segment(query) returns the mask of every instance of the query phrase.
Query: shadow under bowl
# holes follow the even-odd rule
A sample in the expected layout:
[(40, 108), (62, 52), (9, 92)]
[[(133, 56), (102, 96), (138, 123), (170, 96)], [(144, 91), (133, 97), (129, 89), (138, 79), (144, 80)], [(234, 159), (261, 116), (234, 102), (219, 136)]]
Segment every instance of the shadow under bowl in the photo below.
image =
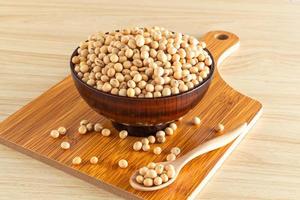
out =
[(113, 95), (113, 94), (102, 92), (82, 81), (77, 75), (72, 62), (72, 57), (78, 55), (77, 48), (73, 53), (70, 60), (71, 74), (76, 87), (81, 96), (85, 101), (93, 110), (111, 120), (114, 126), (118, 130), (127, 130), (130, 136), (146, 136), (154, 134), (156, 132), (165, 128), (172, 122), (187, 114), (192, 108), (194, 108), (203, 97), (207, 90), (211, 82), (215, 68), (213, 58), (210, 52), (206, 49), (212, 60), (211, 70), (207, 78), (203, 80), (204, 81), (194, 88), (185, 92), (170, 96), (154, 98), (136, 98)]

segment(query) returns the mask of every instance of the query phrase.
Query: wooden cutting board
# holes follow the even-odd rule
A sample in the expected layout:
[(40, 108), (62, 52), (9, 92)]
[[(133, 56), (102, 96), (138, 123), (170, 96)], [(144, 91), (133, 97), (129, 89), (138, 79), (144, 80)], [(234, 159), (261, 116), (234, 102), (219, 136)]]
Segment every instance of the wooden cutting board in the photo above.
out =
[[(0, 125), (0, 142), (10, 147), (93, 184), (99, 186), (126, 198), (149, 199), (192, 199), (204, 186), (257, 120), (261, 114), (262, 106), (259, 102), (241, 94), (233, 89), (224, 81), (216, 70), (211, 86), (202, 101), (178, 123), (178, 129), (173, 136), (168, 136), (166, 143), (151, 145), (163, 147), (163, 152), (160, 156), (149, 152), (136, 152), (132, 150), (132, 144), (140, 138), (128, 137), (124, 140), (119, 139), (116, 131), (108, 120), (94, 112), (80, 97), (74, 85), (70, 76), (57, 84), (5, 120)], [(164, 160), (172, 147), (179, 146), (182, 150), (182, 155), (204, 142), (218, 135), (213, 129), (218, 123), (223, 123), (226, 131), (244, 122), (248, 123), (248, 129), (242, 135), (229, 145), (201, 156), (193, 160), (184, 168), (175, 182), (167, 188), (153, 192), (140, 192), (133, 189), (129, 184), (129, 178), (134, 171), (152, 161), (157, 162)], [(221, 31), (214, 31), (208, 33), (202, 38), (206, 43), (215, 60), (217, 66), (231, 53), (239, 47), (239, 38), (232, 33)], [(92, 133), (85, 135), (79, 135), (77, 131), (81, 119), (87, 119), (93, 122), (99, 122), (112, 130), (113, 134), (109, 137), (104, 137), (98, 133)], [(68, 130), (67, 135), (56, 139), (49, 137), (49, 131), (60, 126), (65, 126)], [(81, 156), (85, 162), (79, 166), (73, 166), (71, 162), (74, 156)], [(130, 166), (126, 169), (118, 168), (117, 163), (121, 159), (127, 159)], [(200, 116), (202, 121), (199, 127), (191, 126), (191, 121), (194, 116)], [(68, 141), (72, 144), (70, 150), (62, 150), (59, 145), (63, 141)], [(96, 165), (92, 165), (88, 162), (91, 156), (100, 156), (100, 162)]]

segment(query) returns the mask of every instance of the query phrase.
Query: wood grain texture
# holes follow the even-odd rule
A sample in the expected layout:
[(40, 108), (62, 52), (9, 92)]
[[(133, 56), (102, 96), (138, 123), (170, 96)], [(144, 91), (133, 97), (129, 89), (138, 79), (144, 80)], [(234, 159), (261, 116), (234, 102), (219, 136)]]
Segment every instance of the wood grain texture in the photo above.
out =
[[(119, 139), (117, 131), (112, 126), (108, 119), (95, 113), (83, 100), (78, 93), (70, 76), (44, 93), (39, 97), (9, 117), (0, 124), (0, 142), (31, 156), (98, 186), (105, 188), (118, 194), (129, 198), (154, 199), (188, 199), (232, 144), (211, 152), (193, 160), (183, 168), (175, 183), (162, 190), (150, 192), (142, 192), (134, 190), (129, 184), (129, 179), (134, 171), (152, 161), (157, 162), (163, 161), (171, 148), (177, 146), (181, 148), (183, 154), (187, 153), (205, 141), (210, 139), (219, 134), (214, 131), (214, 127), (220, 122), (229, 130), (245, 122), (250, 124), (262, 107), (260, 103), (237, 92), (223, 81), (216, 68), (211, 85), (203, 99), (185, 116), (183, 121), (178, 123), (179, 127), (174, 136), (168, 138), (168, 142), (152, 146), (162, 146), (163, 153), (157, 156), (150, 152), (134, 152), (131, 145), (139, 139), (131, 136), (124, 140)], [(228, 32), (215, 31), (207, 33), (201, 40), (205, 41), (216, 63), (225, 54), (233, 47), (239, 44), (238, 37)], [(93, 122), (99, 122), (113, 131), (113, 136), (105, 137), (98, 133), (91, 133), (87, 135), (80, 135), (77, 130), (81, 119), (87, 119)], [(60, 126), (65, 126), (68, 130), (67, 136), (57, 139), (49, 138), (49, 132)], [(116, 165), (119, 159), (126, 159), (129, 163), (129, 169), (121, 169)], [(195, 127), (191, 123), (194, 116), (201, 116), (202, 122), (201, 127)], [(76, 156), (81, 156), (85, 162), (79, 166), (74, 166), (71, 161)], [(97, 166), (89, 164), (89, 158), (96, 155), (100, 157), (100, 162)], [(61, 141), (69, 141), (72, 149), (66, 151), (60, 148)], [(223, 34), (229, 38), (225, 40), (219, 40), (217, 36)]]
[[(68, 60), (74, 46), (92, 32), (99, 30), (112, 30), (129, 25), (161, 25), (173, 30), (187, 33), (198, 36), (209, 30), (222, 29), (237, 33), (242, 41), (240, 51), (232, 56), (229, 62), (225, 62), (220, 70), (224, 79), (238, 90), (260, 100), (264, 105), (264, 114), (259, 122), (238, 148), (217, 173), (198, 197), (202, 199), (299, 199), (300, 171), (300, 162), (299, 145), (300, 103), (299, 89), (300, 35), (299, 29), (300, 5), (297, 0), (253, 1), (158, 1), (154, 3), (147, 1), (88, 1), (84, 4), (76, 0), (71, 2), (56, 0), (50, 2), (34, 0), (15, 0), (11, 1), (0, 1), (1, 22), (0, 27), (0, 118), (4, 119), (29, 102), (68, 74)], [(120, 199), (114, 195), (70, 176), (8, 148), (0, 145), (0, 199), (70, 199), (74, 200), (85, 199)]]

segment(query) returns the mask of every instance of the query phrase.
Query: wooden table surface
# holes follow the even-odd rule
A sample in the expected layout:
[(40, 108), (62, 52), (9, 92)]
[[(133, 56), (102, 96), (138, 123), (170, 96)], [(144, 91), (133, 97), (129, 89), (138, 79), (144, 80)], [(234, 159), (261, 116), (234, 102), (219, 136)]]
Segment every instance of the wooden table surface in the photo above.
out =
[[(216, 174), (197, 198), (204, 199), (300, 199), (300, 65), (300, 0), (270, 1), (250, 0), (246, 2), (232, 0), (226, 1), (167, 0), (154, 2), (145, 0), (135, 1), (104, 1), (90, 0), (85, 2), (77, 0), (53, 0), (49, 1), (35, 0), (14, 0), (10, 1), (0, 0), (0, 120), (4, 119), (69, 74), (69, 56), (76, 45), (88, 35), (99, 30), (107, 31), (126, 26), (160, 25), (172, 30), (199, 36), (207, 31), (219, 29), (233, 32), (240, 36), (241, 46), (238, 52), (224, 62), (220, 70), (225, 80), (237, 89), (263, 103), (264, 109), (263, 116)], [(21, 199), (65, 200), (100, 199), (121, 199), (116, 196), (8, 148), (0, 144), (0, 200)]]

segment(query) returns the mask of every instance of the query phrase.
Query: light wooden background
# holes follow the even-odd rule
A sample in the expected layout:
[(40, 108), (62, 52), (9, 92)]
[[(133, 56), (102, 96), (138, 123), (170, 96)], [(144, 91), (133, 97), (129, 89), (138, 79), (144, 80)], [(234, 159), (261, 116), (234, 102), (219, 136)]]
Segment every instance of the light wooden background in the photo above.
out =
[[(0, 120), (2, 120), (42, 93), (69, 73), (68, 60), (73, 48), (90, 33), (100, 30), (107, 31), (126, 26), (160, 25), (170, 29), (199, 36), (210, 30), (221, 29), (236, 33), (241, 39), (241, 49), (225, 62), (220, 70), (225, 80), (240, 91), (261, 101), (264, 106), (263, 116), (252, 130), (212, 179), (197, 198), (202, 199), (300, 199), (300, 57), (300, 0), (281, 1), (270, 0), (262, 1), (258, 0), (240, 1), (235, 0), (193, 1), (187, 0), (131, 1), (91, 0), (87, 1), (71, 0), (0, 0)], [(48, 200), (121, 199), (118, 197), (10, 149), (0, 144), (0, 200), (21, 199)]]

